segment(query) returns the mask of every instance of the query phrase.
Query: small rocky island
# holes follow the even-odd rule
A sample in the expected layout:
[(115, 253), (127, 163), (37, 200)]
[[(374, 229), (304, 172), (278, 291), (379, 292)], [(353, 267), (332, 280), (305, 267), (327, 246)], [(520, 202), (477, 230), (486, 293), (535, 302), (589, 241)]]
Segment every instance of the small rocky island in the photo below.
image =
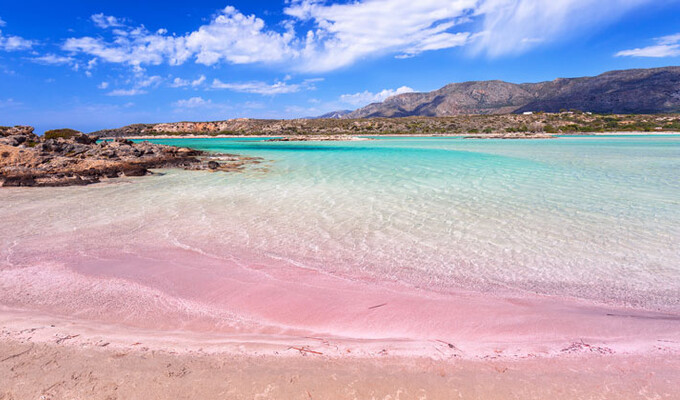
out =
[(142, 176), (149, 173), (149, 169), (162, 168), (182, 168), (192, 170), (227, 171), (240, 171), (248, 165), (259, 163), (262, 159), (228, 154), (213, 154), (191, 149), (155, 144), (146, 141), (137, 143), (129, 140), (118, 138), (112, 141), (99, 141), (99, 137), (68, 129), (49, 131), (43, 136), (36, 135), (32, 126), (15, 126), (13, 127), (0, 127), (0, 187), (35, 186), (60, 186), (85, 185), (123, 176)]

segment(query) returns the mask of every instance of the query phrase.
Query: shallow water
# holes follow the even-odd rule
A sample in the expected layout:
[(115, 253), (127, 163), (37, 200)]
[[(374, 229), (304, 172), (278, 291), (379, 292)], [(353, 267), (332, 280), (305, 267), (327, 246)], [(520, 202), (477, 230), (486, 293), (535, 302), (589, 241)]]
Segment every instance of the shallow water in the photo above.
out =
[[(353, 272), (433, 287), (461, 286), (482, 289), (499, 286), (650, 306), (679, 305), (680, 293), (680, 137), (588, 137), (522, 141), (494, 140), (469, 140), (458, 138), (391, 138), (365, 142), (275, 143), (240, 139), (160, 141), (167, 144), (188, 145), (205, 150), (242, 153), (273, 160), (270, 173), (254, 176), (191, 176), (193, 194), (204, 228), (227, 241), (319, 270)], [(183, 177), (168, 177), (168, 190)]]
[(678, 306), (680, 296), (680, 136), (666, 137), (585, 137), (550, 140), (469, 140), (458, 138), (391, 138), (359, 142), (266, 142), (250, 139), (206, 139), (160, 140), (156, 142), (216, 151), (259, 156), (271, 161), (243, 174), (225, 174), (173, 171), (127, 184), (58, 189), (4, 190), (0, 193), (3, 228), (0, 238), (4, 250), (22, 240), (66, 232), (104, 228), (116, 231), (114, 243), (92, 243), (99, 246), (135, 244), (140, 235), (186, 247), (224, 255), (234, 250), (287, 260), (305, 268), (402, 281), (415, 285), (438, 288), (463, 287), (481, 290), (500, 287), (626, 303), (646, 307)]
[[(171, 170), (149, 177), (125, 179), (86, 187), (0, 190), (0, 300), (3, 304), (98, 319), (110, 314), (118, 318), (162, 322), (164, 313), (195, 327), (224, 324), (246, 330), (264, 321), (278, 333), (294, 328), (339, 332), (346, 336), (365, 337), (369, 331), (377, 337), (412, 336), (419, 323), (396, 326), (393, 320), (418, 314), (416, 305), (438, 307), (432, 318), (449, 318), (445, 311), (447, 293), (475, 292), (568, 297), (593, 305), (623, 306), (678, 313), (680, 304), (680, 136), (626, 137), (572, 137), (547, 140), (482, 140), (403, 137), (354, 142), (266, 142), (259, 139), (179, 139), (154, 142), (262, 157), (267, 161), (242, 173), (213, 173)], [(356, 314), (340, 315), (353, 306), (352, 297), (365, 299), (362, 310), (394, 292), (392, 284), (433, 295), (405, 294), (399, 314), (388, 314), (379, 323), (362, 325)], [(326, 309), (341, 310), (328, 318)], [(495, 314), (488, 312), (487, 328)]]

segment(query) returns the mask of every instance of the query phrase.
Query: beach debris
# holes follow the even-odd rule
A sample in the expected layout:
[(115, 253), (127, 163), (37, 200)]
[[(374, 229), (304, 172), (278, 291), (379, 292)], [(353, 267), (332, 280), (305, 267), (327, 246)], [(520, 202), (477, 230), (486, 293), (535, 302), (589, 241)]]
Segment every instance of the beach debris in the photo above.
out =
[(0, 362), (4, 362), (21, 356), (28, 353), (33, 349), (33, 345), (30, 345), (32, 346), (28, 349), (22, 352), (11, 355), (1, 360), (0, 361)]
[(435, 340), (438, 342), (447, 345), (450, 349), (455, 350), (461, 352), (463, 352), (453, 344), (442, 340)]
[(369, 309), (370, 310), (371, 310), (382, 307), (386, 305), (387, 305), (387, 303), (383, 303), (381, 304), (375, 305), (367, 308)]
[(61, 337), (57, 337), (56, 344), (61, 344), (62, 342), (76, 338), (80, 336), (79, 334), (75, 335), (68, 335)]
[(600, 354), (605, 355), (609, 354), (613, 354), (614, 352), (611, 348), (605, 347), (596, 346), (585, 343), (582, 339), (578, 342), (574, 342), (569, 345), (561, 350), (562, 353), (571, 353), (588, 352)]
[(308, 353), (320, 355), (323, 355), (323, 353), (309, 349), (307, 346), (299, 347), (294, 346), (290, 346), (289, 349), (291, 349), (299, 351), (302, 355), (306, 355)]

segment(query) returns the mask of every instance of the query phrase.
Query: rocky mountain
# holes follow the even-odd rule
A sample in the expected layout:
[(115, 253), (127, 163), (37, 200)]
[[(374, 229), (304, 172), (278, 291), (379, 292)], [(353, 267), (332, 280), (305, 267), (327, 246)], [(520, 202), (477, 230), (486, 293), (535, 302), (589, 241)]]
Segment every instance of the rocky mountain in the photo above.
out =
[(336, 110), (338, 111), (333, 111), (314, 118), (317, 119), (339, 119), (344, 117), (352, 112), (352, 110)]
[(671, 113), (680, 112), (680, 67), (667, 67), (663, 68), (625, 70), (608, 72), (594, 77), (572, 78), (562, 78), (547, 82), (515, 84), (502, 81), (476, 81), (450, 84), (440, 89), (425, 93), (406, 93), (391, 97), (380, 103), (374, 103), (342, 116), (348, 119), (381, 117), (434, 116), (449, 116), (467, 114), (495, 114), (518, 113), (531, 111), (558, 112), (564, 109), (573, 109), (597, 113), (636, 114)]

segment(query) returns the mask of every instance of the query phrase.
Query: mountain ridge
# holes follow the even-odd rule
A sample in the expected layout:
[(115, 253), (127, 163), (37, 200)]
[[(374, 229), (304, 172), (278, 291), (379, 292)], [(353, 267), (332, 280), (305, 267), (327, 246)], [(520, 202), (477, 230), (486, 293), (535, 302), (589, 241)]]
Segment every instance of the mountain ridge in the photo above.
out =
[(680, 67), (675, 66), (647, 69), (633, 69), (609, 71), (593, 77), (563, 78), (535, 83), (512, 83), (499, 80), (473, 81), (448, 84), (441, 88), (430, 92), (412, 92), (392, 96), (381, 102), (370, 104), (340, 117), (350, 119), (385, 117), (431, 116), (436, 117), (470, 114), (499, 114), (533, 112), (558, 112), (563, 109), (574, 109), (596, 113), (635, 114), (674, 113), (680, 112)]

